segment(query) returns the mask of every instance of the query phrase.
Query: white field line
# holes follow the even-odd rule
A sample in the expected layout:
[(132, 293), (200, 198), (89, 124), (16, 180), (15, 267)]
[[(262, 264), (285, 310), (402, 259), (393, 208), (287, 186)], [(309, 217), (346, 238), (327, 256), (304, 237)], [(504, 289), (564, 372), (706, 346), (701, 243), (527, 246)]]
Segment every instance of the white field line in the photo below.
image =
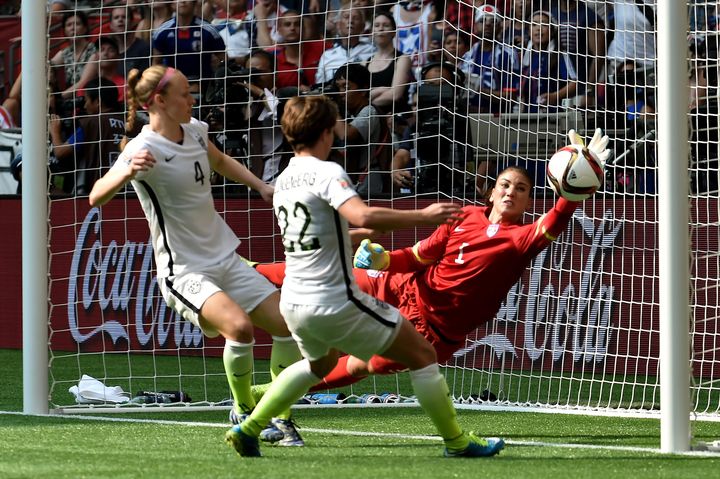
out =
[[(228, 428), (228, 424), (212, 422), (197, 422), (154, 419), (145, 419), (114, 417), (75, 415), (64, 415), (51, 414), (47, 415), (27, 415), (33, 417), (75, 419), (90, 421), (113, 422), (197, 427)], [(506, 440), (506, 444), (513, 446), (536, 447), (543, 447), (571, 449), (603, 450), (641, 453), (658, 455), (665, 454), (660, 449), (647, 447), (564, 443)], [(392, 438), (417, 440), (440, 441), (441, 437), (424, 435), (411, 435), (396, 433), (389, 433), (312, 428), (302, 427), (301, 431), (306, 432), (330, 435), (335, 435)], [(700, 457), (720, 457), (719, 452), (705, 451), (690, 451), (681, 453), (677, 455)], [(10, 411), (0, 411), (0, 415), (25, 415), (21, 412)]]

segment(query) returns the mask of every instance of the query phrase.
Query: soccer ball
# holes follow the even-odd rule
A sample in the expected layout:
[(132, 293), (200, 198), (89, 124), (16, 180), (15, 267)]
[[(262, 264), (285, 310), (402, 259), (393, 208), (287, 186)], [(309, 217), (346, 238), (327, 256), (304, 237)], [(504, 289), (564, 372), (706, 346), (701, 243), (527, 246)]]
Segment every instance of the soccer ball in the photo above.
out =
[(582, 201), (594, 194), (601, 185), (604, 178), (604, 170), (595, 156), (585, 147), (570, 145), (561, 148), (552, 156), (547, 165), (547, 173), (548, 183), (555, 193), (564, 198), (571, 201)]

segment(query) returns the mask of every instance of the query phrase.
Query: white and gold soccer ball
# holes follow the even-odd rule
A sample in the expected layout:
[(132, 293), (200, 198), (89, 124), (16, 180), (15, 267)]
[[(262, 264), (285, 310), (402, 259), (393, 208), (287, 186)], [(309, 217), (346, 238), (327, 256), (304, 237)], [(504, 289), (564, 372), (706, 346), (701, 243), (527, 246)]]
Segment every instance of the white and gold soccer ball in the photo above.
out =
[(582, 201), (593, 195), (602, 184), (604, 177), (604, 170), (598, 159), (585, 147), (578, 145), (570, 145), (560, 148), (547, 163), (547, 173), (548, 183), (555, 193), (564, 198), (571, 201)]

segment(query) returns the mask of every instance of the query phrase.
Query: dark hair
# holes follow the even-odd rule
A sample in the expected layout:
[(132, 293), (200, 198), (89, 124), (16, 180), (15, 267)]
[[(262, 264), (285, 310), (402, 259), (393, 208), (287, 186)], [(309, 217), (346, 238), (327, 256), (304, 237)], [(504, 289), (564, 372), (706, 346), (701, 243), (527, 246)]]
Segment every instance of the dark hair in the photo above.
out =
[(120, 52), (118, 42), (114, 39), (110, 37), (106, 36), (99, 36), (95, 43), (99, 51), (101, 49), (102, 45), (102, 44), (106, 44), (110, 45), (115, 48), (115, 49), (119, 54)]
[(248, 68), (249, 66), (249, 59), (253, 57), (260, 57), (265, 58), (270, 66), (268, 73), (273, 73), (276, 69), (276, 56), (273, 54), (261, 48), (255, 48), (251, 50), (251, 51), (248, 57)]
[(359, 89), (367, 89), (370, 87), (371, 79), (371, 75), (368, 69), (364, 66), (358, 63), (348, 63), (338, 68), (334, 75), (334, 80), (344, 79), (355, 83)]
[(72, 10), (74, 11), (69, 11), (64, 14), (62, 18), (62, 25), (64, 29), (66, 23), (69, 19), (73, 17), (77, 17), (85, 27), (87, 29), (89, 29), (89, 23), (87, 15), (83, 11), (79, 10)]
[(422, 67), (420, 74), (421, 80), (425, 80), (426, 75), (431, 69), (436, 68), (440, 68), (450, 73), (452, 79), (451, 80), (454, 85), (463, 85), (465, 82), (465, 76), (464, 72), (458, 69), (454, 64), (447, 61), (440, 62), (433, 62), (429, 63)]
[(117, 111), (119, 106), (118, 95), (118, 87), (114, 82), (105, 78), (91, 79), (84, 87), (84, 95), (93, 101), (97, 101), (99, 97), (101, 107), (109, 108), (113, 111)]
[(397, 34), (397, 25), (395, 20), (393, 14), (389, 11), (385, 9), (379, 9), (373, 18), (376, 19), (381, 16), (383, 16), (389, 19), (393, 30), (393, 33)]
[[(529, 171), (525, 168), (521, 166), (517, 165), (513, 165), (507, 167), (500, 172), (497, 176), (499, 179), (501, 175), (509, 171), (513, 171), (518, 173), (522, 175), (529, 183), (531, 189), (534, 188), (534, 181), (532, 176)], [(497, 184), (497, 178), (495, 182)]]
[(338, 117), (338, 108), (336, 103), (325, 95), (317, 95), (315, 96), (296, 96), (286, 102), (281, 120), (281, 127), (284, 135), (295, 152), (315, 145), (325, 131), (334, 127)]

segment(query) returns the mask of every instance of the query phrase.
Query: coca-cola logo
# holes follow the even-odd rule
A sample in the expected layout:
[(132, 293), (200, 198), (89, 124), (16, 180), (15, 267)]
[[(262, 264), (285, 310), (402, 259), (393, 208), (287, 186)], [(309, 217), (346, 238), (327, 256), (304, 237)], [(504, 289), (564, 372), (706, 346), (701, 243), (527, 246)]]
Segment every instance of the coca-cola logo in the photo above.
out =
[[(512, 287), (496, 316), (498, 323), (495, 328), (490, 327), (487, 334), (479, 340), (469, 341), (467, 347), (455, 352), (455, 357), (461, 357), (481, 346), (489, 346), (499, 360), (507, 356), (519, 357), (518, 348), (533, 362), (549, 352), (553, 362), (561, 360), (569, 352), (573, 362), (602, 363), (608, 354), (612, 331), (611, 318), (615, 290), (613, 286), (602, 282), (603, 260), (611, 251), (621, 231), (622, 223), (614, 218), (611, 211), (607, 210), (598, 225), (579, 208), (575, 212), (572, 223), (560, 239), (540, 253), (532, 263), (526, 282), (521, 279)], [(579, 254), (583, 261), (578, 281), (569, 282), (562, 288), (553, 283), (548, 277), (547, 271), (572, 271)], [(513, 343), (507, 335), (497, 332), (504, 326), (514, 329), (519, 323), (523, 329), (523, 344)], [(577, 225), (585, 238), (590, 241), (588, 246), (585, 240), (580, 247), (573, 239)]]
[(166, 305), (160, 294), (153, 268), (153, 251), (151, 241), (141, 242), (128, 241), (120, 245), (113, 239), (106, 245), (102, 244), (100, 209), (92, 208), (86, 215), (76, 239), (70, 270), (67, 297), (68, 327), (74, 341), (80, 345), (106, 332), (114, 345), (121, 340), (136, 343), (145, 348), (157, 347), (161, 348), (198, 347), (202, 345), (203, 336), (200, 329), (180, 317)]

